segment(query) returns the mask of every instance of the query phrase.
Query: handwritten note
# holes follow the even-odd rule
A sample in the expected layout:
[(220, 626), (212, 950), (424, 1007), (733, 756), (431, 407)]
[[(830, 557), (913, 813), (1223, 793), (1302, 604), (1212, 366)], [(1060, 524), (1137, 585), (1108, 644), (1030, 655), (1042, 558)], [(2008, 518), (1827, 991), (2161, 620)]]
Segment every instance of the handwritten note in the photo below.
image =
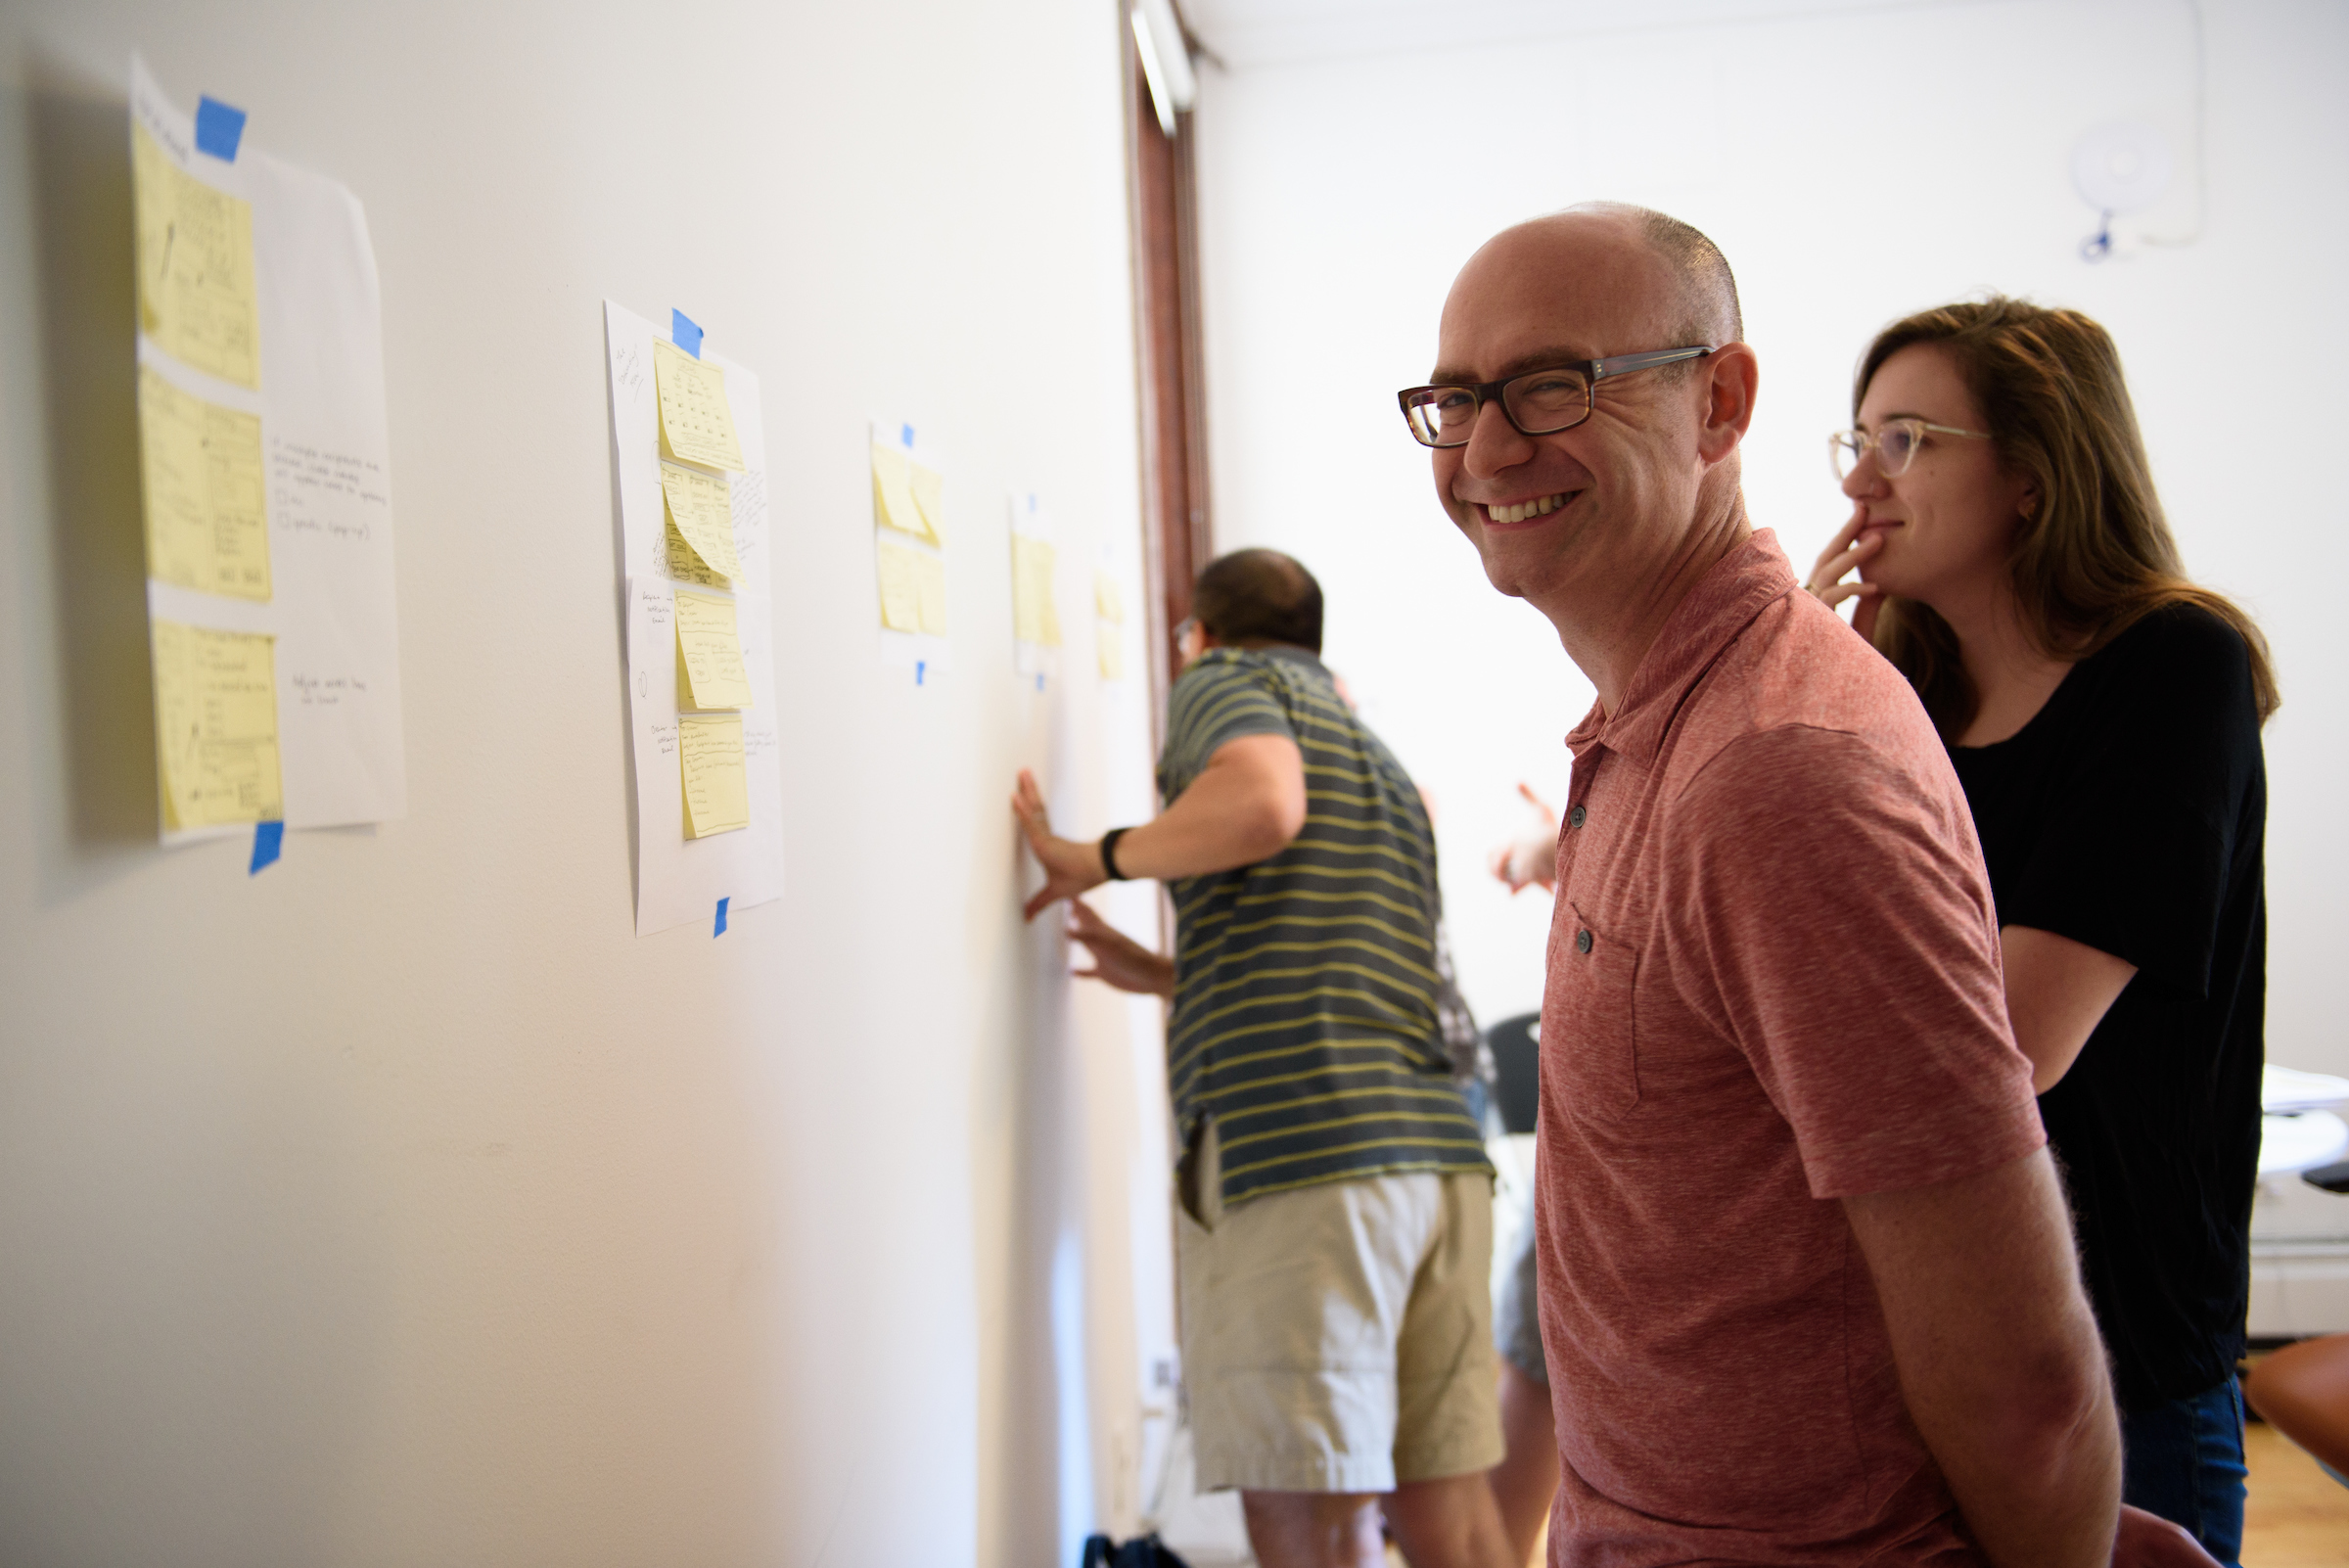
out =
[(665, 461), (659, 469), (668, 522), (689, 543), (707, 566), (728, 579), (738, 579), (743, 574), (736, 548), (729, 486), (724, 479)]
[(173, 830), (281, 819), (283, 814), (272, 636), (227, 632), (158, 620), (151, 624), (161, 795), (165, 826)]
[(679, 460), (735, 472), (744, 471), (745, 465), (725, 391), (723, 368), (687, 355), (668, 343), (654, 342), (655, 376), (664, 455)]
[(943, 545), (944, 532), (943, 493), (944, 479), (939, 472), (913, 462), (909, 467), (909, 488), (923, 524), (932, 542)]
[(709, 567), (678, 530), (673, 522), (665, 519), (664, 550), (658, 565), (663, 575), (672, 579), (702, 586), (724, 589), (733, 586), (728, 578)]
[(920, 552), (883, 540), (877, 542), (876, 551), (883, 625), (891, 629), (907, 632), (922, 630), (921, 576)]
[(681, 710), (740, 709), (752, 706), (753, 698), (740, 644), (735, 601), (678, 588), (674, 595), (677, 653), (677, 703)]
[(677, 725), (683, 789), (685, 837), (692, 840), (750, 827), (743, 719), (738, 715), (709, 716), (681, 715)]
[(1056, 554), (1052, 544), (1018, 532), (1012, 533), (1015, 638), (1043, 647), (1060, 647), (1062, 640), (1053, 589)]
[(377, 538), (378, 530), (389, 528), (390, 496), (382, 464), (375, 459), (271, 434), (268, 438), (270, 515), (279, 535), (315, 535), (341, 544), (367, 545)]
[(151, 368), (141, 368), (138, 391), (148, 568), (151, 576), (181, 586), (256, 601), (270, 600), (271, 589), (260, 418), (214, 404), (179, 389)]
[(220, 379), (249, 388), (258, 388), (258, 332), (250, 204), (204, 183), (175, 162), (141, 125), (132, 124), (132, 146), (136, 264), (141, 326), (172, 357)]
[(913, 496), (911, 484), (912, 465), (903, 452), (876, 441), (872, 445), (872, 463), (877, 522), (881, 525), (935, 544), (942, 541), (928, 527)]

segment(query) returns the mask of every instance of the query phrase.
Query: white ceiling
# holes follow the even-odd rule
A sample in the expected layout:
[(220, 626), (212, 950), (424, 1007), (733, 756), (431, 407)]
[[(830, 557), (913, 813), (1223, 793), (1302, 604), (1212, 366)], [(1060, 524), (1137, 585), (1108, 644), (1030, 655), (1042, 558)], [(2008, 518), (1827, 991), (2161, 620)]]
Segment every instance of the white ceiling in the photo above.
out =
[(1980, 0), (1176, 0), (1193, 33), (1221, 66), (1235, 69), (1435, 48), (1461, 47), (1574, 34), (1620, 33), (1710, 24), (1735, 24), (1788, 18), (1975, 3)]

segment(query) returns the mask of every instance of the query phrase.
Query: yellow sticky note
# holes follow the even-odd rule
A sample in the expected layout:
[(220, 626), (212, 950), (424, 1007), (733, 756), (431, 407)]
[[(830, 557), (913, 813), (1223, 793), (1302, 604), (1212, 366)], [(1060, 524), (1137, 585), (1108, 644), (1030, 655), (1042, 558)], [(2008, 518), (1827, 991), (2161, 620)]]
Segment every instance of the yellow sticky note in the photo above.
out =
[(909, 487), (920, 517), (932, 542), (944, 545), (943, 476), (936, 471), (915, 463), (909, 463)]
[(1016, 638), (1044, 647), (1059, 647), (1062, 641), (1053, 590), (1056, 553), (1050, 543), (1015, 532), (1012, 536)]
[(743, 722), (739, 715), (717, 716), (681, 715), (679, 721), (679, 750), (683, 789), (685, 836), (692, 840), (750, 826)]
[(655, 341), (654, 355), (664, 455), (679, 460), (735, 472), (746, 470), (725, 391), (723, 368), (684, 353), (670, 344)]
[(1123, 647), (1124, 632), (1121, 623), (1103, 621), (1098, 623), (1096, 640), (1099, 674), (1105, 680), (1116, 680), (1124, 678)]
[(259, 417), (215, 404), (182, 391), (151, 368), (141, 368), (138, 391), (148, 570), (150, 576), (181, 586), (257, 601), (269, 601), (272, 589), (265, 513), (265, 488)]
[(1107, 571), (1096, 571), (1094, 590), (1096, 615), (1099, 620), (1122, 624), (1125, 619), (1122, 603), (1122, 597), (1117, 579)]
[(664, 461), (659, 467), (668, 519), (711, 570), (731, 580), (742, 575), (735, 544), (730, 490), (724, 479)]
[(891, 629), (912, 633), (921, 629), (920, 557), (918, 552), (883, 540), (877, 542), (876, 552), (883, 624)]
[(683, 710), (738, 709), (754, 706), (740, 644), (735, 601), (680, 589), (674, 592), (677, 656), (677, 702)]
[(175, 829), (237, 824), (283, 818), (272, 636), (212, 630), (158, 620), (151, 624), (161, 788), (165, 826)]
[(672, 579), (707, 587), (729, 588), (733, 585), (728, 578), (708, 567), (678, 530), (673, 521), (665, 521), (665, 564), (667, 576)]
[(911, 485), (912, 465), (903, 452), (874, 441), (871, 456), (874, 484), (876, 523), (933, 543), (940, 542), (927, 527), (913, 496)]
[(258, 334), (250, 203), (210, 187), (183, 169), (160, 148), (143, 126), (132, 127), (135, 243), (140, 322), (147, 334), (172, 357), (223, 380), (250, 388), (258, 387)]
[(918, 593), (920, 629), (926, 634), (944, 637), (946, 633), (945, 578), (943, 560), (935, 555), (916, 554), (916, 582)]

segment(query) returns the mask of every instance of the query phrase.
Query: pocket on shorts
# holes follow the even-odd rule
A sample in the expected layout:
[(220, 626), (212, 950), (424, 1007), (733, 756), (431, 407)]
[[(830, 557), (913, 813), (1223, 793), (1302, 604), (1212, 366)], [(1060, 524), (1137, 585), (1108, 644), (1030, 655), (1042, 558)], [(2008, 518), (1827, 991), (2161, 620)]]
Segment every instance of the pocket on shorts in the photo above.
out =
[(1615, 1117), (1635, 1109), (1640, 1095), (1634, 998), (1641, 954), (1636, 947), (1592, 922), (1579, 906), (1568, 903), (1572, 929), (1559, 934), (1566, 947), (1544, 1005), (1542, 1032), (1543, 1073), (1555, 1076), (1562, 1105), (1578, 1116)]

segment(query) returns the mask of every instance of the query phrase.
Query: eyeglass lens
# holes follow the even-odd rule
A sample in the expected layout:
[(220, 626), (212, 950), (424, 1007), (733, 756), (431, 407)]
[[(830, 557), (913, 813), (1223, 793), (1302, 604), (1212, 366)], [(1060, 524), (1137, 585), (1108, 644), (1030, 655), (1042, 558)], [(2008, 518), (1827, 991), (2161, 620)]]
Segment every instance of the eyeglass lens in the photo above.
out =
[(1863, 432), (1845, 432), (1834, 438), (1830, 446), (1837, 479), (1847, 479), (1863, 454), (1873, 448), (1879, 473), (1887, 477), (1897, 477), (1905, 472), (1913, 459), (1920, 433), (1911, 421), (1899, 421), (1889, 424), (1872, 438)]
[[(1500, 390), (1500, 397), (1511, 422), (1522, 434), (1547, 435), (1579, 424), (1591, 412), (1590, 383), (1579, 370), (1559, 369), (1533, 372), (1508, 380)], [(1412, 401), (1408, 412), (1415, 436), (1427, 445), (1449, 446), (1466, 443), (1480, 403), (1474, 392), (1465, 388), (1431, 388)]]

